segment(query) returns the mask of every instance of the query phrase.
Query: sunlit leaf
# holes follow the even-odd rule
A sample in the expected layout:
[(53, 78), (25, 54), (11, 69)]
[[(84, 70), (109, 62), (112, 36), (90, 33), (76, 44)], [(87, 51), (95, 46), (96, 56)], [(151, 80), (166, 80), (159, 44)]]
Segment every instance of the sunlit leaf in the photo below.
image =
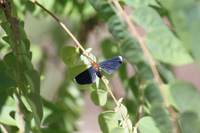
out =
[(74, 61), (76, 57), (79, 53), (79, 51), (77, 47), (69, 46), (64, 46), (66, 47), (62, 48), (61, 55), (63, 62), (70, 68), (74, 66)]
[(98, 121), (102, 132), (108, 132), (114, 127), (118, 126), (118, 124), (117, 113), (113, 111), (104, 111), (106, 112), (102, 112), (98, 117)]
[(144, 116), (146, 117), (141, 118), (139, 121), (138, 127), (141, 133), (161, 133), (159, 129), (157, 128), (156, 124), (153, 119), (153, 118), (149, 116)]
[(111, 133), (124, 133), (124, 131), (125, 129), (121, 127), (115, 127), (111, 128), (112, 129), (108, 132)]
[(194, 85), (186, 81), (177, 81), (172, 84), (171, 83), (170, 90), (171, 94), (178, 107), (178, 109), (182, 112), (188, 111), (192, 111), (196, 113), (200, 118), (200, 105), (199, 103), (200, 99), (200, 95), (198, 91), (197, 90)]
[(104, 106), (106, 104), (107, 100), (107, 91), (101, 90), (102, 89), (97, 89), (91, 92), (91, 98), (94, 104), (98, 106)]
[(163, 62), (168, 63), (172, 65), (182, 65), (190, 63), (194, 60), (192, 58), (190, 55), (183, 46), (179, 39), (175, 37), (171, 31), (165, 27), (159, 27), (157, 28), (156, 28), (147, 34), (147, 35), (145, 39), (146, 42), (148, 47), (155, 58)]
[(161, 18), (157, 12), (152, 8), (147, 6), (142, 6), (144, 7), (136, 8), (133, 12), (133, 19), (144, 28), (145, 28), (146, 31), (150, 31), (155, 28), (160, 26), (164, 26), (164, 24)]

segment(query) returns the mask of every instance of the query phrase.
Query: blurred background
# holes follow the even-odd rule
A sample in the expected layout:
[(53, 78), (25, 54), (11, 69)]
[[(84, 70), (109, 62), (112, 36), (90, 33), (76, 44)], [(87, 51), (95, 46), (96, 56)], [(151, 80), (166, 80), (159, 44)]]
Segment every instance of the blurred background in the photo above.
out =
[[(86, 89), (76, 85), (68, 78), (66, 65), (61, 61), (61, 49), (65, 46), (76, 46), (72, 39), (69, 36), (56, 21), (39, 8), (31, 4), (30, 3), (30, 8), (24, 13), (18, 15), (22, 18), (21, 19), (25, 18), (25, 30), (31, 43), (31, 50), (33, 53), (32, 61), (36, 70), (38, 70), (41, 76), (41, 95), (44, 99), (44, 111), (46, 111), (46, 116), (43, 122), (44, 127), (49, 124), (44, 122), (51, 118), (51, 128), (55, 129), (64, 125), (69, 132), (77, 130), (83, 133), (89, 133), (87, 132), (96, 133), (101, 132), (98, 123), (98, 115), (105, 109), (114, 109), (114, 104), (113, 100), (109, 98), (108, 102), (105, 107), (100, 107), (93, 104), (90, 97), (90, 89)], [(109, 33), (106, 25), (101, 17), (97, 15), (92, 7), (86, 2), (81, 0), (79, 1), (56, 1), (50, 0), (45, 2), (40, 0), (39, 2), (45, 7), (56, 15), (70, 30), (76, 37), (85, 49), (92, 48), (91, 52), (96, 56), (98, 61), (101, 61), (120, 54), (117, 41), (113, 39)], [(192, 63), (187, 65), (172, 67), (174, 74), (177, 79), (184, 79), (192, 82), (197, 87), (200, 93), (200, 73), (195, 63)], [(118, 71), (110, 76), (110, 85), (117, 99), (124, 97), (132, 97), (125, 93), (125, 89), (119, 77)], [(131, 65), (127, 63), (128, 77), (132, 77), (135, 73)], [(138, 109), (134, 108), (134, 104), (128, 104), (130, 101), (125, 99), (127, 103), (128, 108), (134, 112)], [(7, 48), (5, 47), (1, 52), (0, 56), (2, 59)], [(137, 30), (144, 36), (145, 32), (137, 26)], [(51, 105), (55, 105), (54, 110), (50, 109)], [(22, 8), (24, 7), (20, 5), (21, 3), (15, 2)], [(131, 9), (126, 9), (128, 13)]]

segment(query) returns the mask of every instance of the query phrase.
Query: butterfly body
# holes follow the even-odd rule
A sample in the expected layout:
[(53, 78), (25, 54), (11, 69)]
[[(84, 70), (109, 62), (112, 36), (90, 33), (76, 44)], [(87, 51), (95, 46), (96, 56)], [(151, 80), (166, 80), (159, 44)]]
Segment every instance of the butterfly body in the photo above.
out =
[[(122, 57), (120, 56), (116, 56), (118, 57), (114, 57), (105, 61), (101, 62), (97, 64), (96, 62), (93, 62), (91, 67), (90, 67), (75, 77), (74, 81), (79, 84), (83, 85), (86, 84), (90, 84), (96, 81), (96, 76), (97, 75), (100, 79), (102, 76), (100, 72), (100, 69), (104, 70), (106, 73), (110, 74), (114, 72), (115, 70), (119, 68), (122, 62)], [(95, 72), (96, 74), (95, 76)]]

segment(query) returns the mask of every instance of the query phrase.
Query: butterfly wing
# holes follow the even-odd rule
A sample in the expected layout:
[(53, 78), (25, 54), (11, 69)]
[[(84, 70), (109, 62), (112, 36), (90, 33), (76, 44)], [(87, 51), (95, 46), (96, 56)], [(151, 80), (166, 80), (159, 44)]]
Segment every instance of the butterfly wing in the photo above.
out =
[(120, 56), (116, 56), (118, 57), (114, 57), (105, 61), (99, 63), (98, 66), (102, 69), (107, 73), (110, 74), (114, 72), (115, 70), (119, 68), (122, 62), (122, 57)]
[(79, 84), (81, 85), (90, 84), (96, 81), (95, 69), (92, 65), (91, 67), (87, 69), (75, 77), (74, 81)]

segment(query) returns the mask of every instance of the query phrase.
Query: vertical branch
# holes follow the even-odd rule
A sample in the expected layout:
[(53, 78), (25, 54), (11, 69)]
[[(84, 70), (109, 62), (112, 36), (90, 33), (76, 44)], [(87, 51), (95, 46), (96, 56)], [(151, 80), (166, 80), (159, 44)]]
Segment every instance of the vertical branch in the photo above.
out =
[[(20, 37), (18, 27), (19, 22), (16, 18), (12, 17), (11, 12), (12, 8), (11, 10), (11, 4), (9, 0), (4, 1), (3, 2), (5, 5), (4, 13), (5, 13), (7, 19), (10, 24), (10, 26), (12, 33), (14, 36), (14, 41), (15, 45), (14, 49), (16, 56), (16, 62), (17, 74), (17, 78), (18, 94), (19, 92), (18, 96), (18, 100), (19, 100), (18, 106), (19, 110), (20, 118), (19, 133), (22, 133), (23, 129), (23, 116), (22, 109), (21, 92), (21, 79), (20, 72), (21, 74), (20, 66), (19, 55), (20, 57), (19, 50), (19, 45)], [(2, 1), (1, 2), (2, 4)]]

